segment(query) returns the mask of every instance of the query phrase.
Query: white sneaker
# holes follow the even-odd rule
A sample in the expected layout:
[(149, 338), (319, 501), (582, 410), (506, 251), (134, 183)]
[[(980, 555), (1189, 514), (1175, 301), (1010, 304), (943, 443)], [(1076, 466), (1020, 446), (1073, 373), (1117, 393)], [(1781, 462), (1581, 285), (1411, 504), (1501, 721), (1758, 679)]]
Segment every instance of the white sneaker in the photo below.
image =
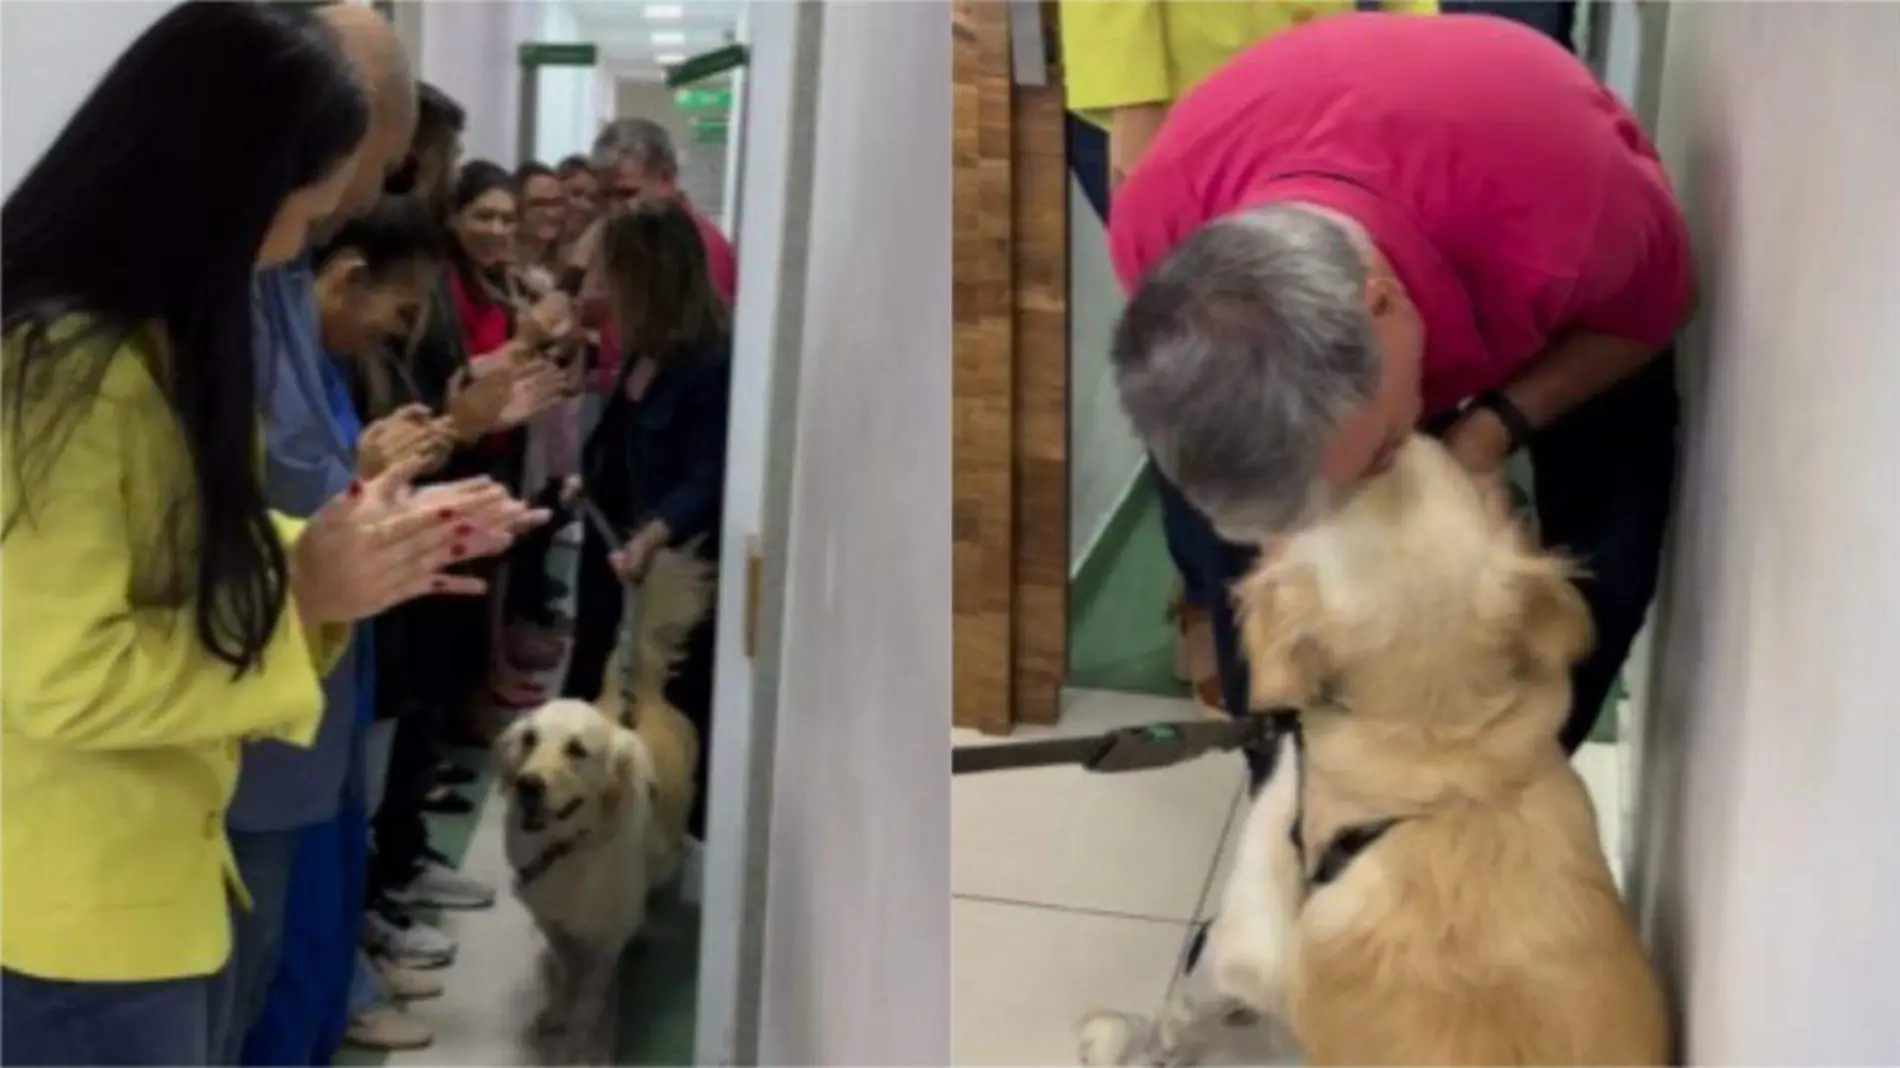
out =
[(688, 836), (683, 841), (680, 871), (677, 877), (678, 891), (681, 901), (698, 906), (701, 902), (703, 893), (704, 844), (697, 839)]
[(428, 969), (445, 967), (454, 960), (457, 944), (443, 932), (394, 910), (371, 909), (365, 916), (364, 937), (366, 946), (373, 954), (407, 967)]
[(428, 857), (423, 860), (417, 873), (406, 886), (391, 889), (387, 894), (391, 900), (406, 907), (457, 910), (477, 910), (492, 907), (496, 899), (496, 891), (491, 887), (459, 872), (439, 859)]
[(445, 988), (441, 980), (429, 972), (404, 966), (393, 961), (383, 961), (378, 964), (377, 971), (384, 989), (388, 996), (400, 1002), (427, 1000), (441, 996)]
[(395, 1051), (416, 1050), (428, 1047), (435, 1039), (435, 1034), (429, 1026), (393, 1005), (379, 1004), (351, 1016), (345, 1036), (345, 1042), (366, 1049), (380, 1051)]

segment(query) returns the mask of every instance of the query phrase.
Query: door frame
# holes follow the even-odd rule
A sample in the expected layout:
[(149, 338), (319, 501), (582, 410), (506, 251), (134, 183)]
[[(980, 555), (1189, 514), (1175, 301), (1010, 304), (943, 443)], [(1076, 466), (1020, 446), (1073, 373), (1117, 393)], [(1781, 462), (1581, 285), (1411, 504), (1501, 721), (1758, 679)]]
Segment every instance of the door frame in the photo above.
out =
[[(752, 50), (738, 143), (732, 146), (734, 242), (747, 253), (740, 261), (739, 292), (745, 295), (734, 311), (731, 413), (722, 535), (714, 703), (709, 749), (707, 833), (705, 847), (694, 1064), (711, 1066), (757, 1064), (764, 967), (765, 921), (788, 544), (792, 509), (792, 468), (804, 328), (805, 262), (812, 197), (822, 3), (751, 3), (740, 26)], [(759, 428), (758, 437), (745, 438), (746, 427)]]

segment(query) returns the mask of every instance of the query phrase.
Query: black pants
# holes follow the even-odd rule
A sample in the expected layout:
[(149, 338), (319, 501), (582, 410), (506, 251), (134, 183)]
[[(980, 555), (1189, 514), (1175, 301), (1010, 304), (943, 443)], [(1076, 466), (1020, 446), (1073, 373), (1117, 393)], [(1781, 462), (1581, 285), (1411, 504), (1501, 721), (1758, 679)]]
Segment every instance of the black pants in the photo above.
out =
[(487, 677), (487, 607), (480, 599), (431, 597), (399, 606), (377, 623), (380, 667), (378, 681), (379, 712), (397, 719), (382, 802), (372, 818), (373, 846), (369, 868), (372, 899), (385, 890), (408, 884), (429, 849), (423, 802), (437, 784), (437, 771), (452, 721)]
[(1568, 49), (1574, 50), (1572, 38), (1576, 5), (1574, 0), (1441, 0), (1440, 11), (1445, 14), (1480, 14), (1496, 16), (1520, 23), (1542, 32)]
[[(606, 666), (616, 644), (625, 603), (622, 587), (607, 561), (609, 548), (589, 526), (576, 574), (574, 638), (562, 696), (590, 701), (596, 700), (606, 687)], [(700, 741), (696, 780), (700, 785), (689, 821), (689, 833), (703, 841), (710, 746), (710, 730), (717, 626), (715, 613), (710, 613), (689, 635), (684, 656), (666, 687), (666, 697), (698, 730)]]
[[(1559, 736), (1567, 752), (1574, 752), (1588, 737), (1642, 624), (1656, 587), (1676, 463), (1678, 412), (1673, 353), (1665, 353), (1628, 380), (1584, 404), (1536, 435), (1529, 444), (1542, 542), (1569, 552), (1589, 573), (1580, 584), (1596, 630), (1593, 650), (1573, 671), (1573, 705)], [(1182, 574), (1189, 598), (1210, 613), (1224, 706), (1231, 716), (1248, 710), (1248, 671), (1239, 647), (1234, 611), (1225, 591), (1248, 571), (1256, 555), (1251, 548), (1221, 540), (1208, 522), (1165, 478), (1155, 475), (1170, 554)], [(1271, 758), (1248, 756), (1255, 787), (1271, 772)]]

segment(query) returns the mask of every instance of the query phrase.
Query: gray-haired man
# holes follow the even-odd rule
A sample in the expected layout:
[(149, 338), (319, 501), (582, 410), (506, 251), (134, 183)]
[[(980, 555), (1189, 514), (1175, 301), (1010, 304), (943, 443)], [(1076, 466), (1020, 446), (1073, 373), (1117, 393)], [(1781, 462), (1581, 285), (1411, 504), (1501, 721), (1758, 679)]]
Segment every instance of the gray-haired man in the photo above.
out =
[[(1597, 649), (1575, 672), (1575, 703), (1561, 739), (1573, 751), (1588, 735), (1653, 596), (1674, 466), (1677, 407), (1669, 345), (1690, 311), (1693, 272), (1685, 224), (1653, 149), (1630, 114), (1576, 59), (1531, 29), (1481, 15), (1414, 19), (1367, 14), (1326, 19), (1254, 45), (1180, 103), (1113, 205), (1109, 243), (1130, 297), (1113, 346), (1121, 399), (1158, 468), (1172, 551), (1203, 590), (1224, 591), (1251, 561), (1250, 549), (1301, 524), (1380, 469), (1416, 426), (1436, 431), (1472, 470), (1493, 477), (1518, 447), (1530, 449), (1542, 536), (1580, 556), (1593, 575), (1583, 586), (1597, 628)], [(1226, 596), (1209, 596), (1228, 712), (1245, 712), (1248, 692)]]

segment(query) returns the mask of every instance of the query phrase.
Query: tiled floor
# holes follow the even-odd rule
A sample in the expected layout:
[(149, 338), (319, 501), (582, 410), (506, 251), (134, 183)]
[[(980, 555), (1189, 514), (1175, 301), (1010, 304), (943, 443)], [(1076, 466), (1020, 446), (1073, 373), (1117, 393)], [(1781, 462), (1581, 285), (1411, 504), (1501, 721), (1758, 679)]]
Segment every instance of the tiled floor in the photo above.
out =
[[(958, 1065), (1075, 1064), (1074, 1022), (1086, 1011), (1104, 1007), (1149, 1013), (1161, 1007), (1195, 920), (1208, 916), (1241, 811), (1244, 777), (1238, 758), (1210, 757), (1171, 769), (1120, 776), (1093, 775), (1069, 768), (965, 776), (953, 786), (953, 1054)], [(1190, 703), (1173, 699), (1074, 691), (1062, 725), (1053, 732), (1019, 732), (1012, 741), (1045, 734), (1072, 735), (1195, 715)], [(1592, 744), (1576, 760), (1602, 812), (1608, 855), (1620, 858), (1622, 793), (1615, 747)], [(956, 732), (955, 745), (982, 742), (975, 734)]]

